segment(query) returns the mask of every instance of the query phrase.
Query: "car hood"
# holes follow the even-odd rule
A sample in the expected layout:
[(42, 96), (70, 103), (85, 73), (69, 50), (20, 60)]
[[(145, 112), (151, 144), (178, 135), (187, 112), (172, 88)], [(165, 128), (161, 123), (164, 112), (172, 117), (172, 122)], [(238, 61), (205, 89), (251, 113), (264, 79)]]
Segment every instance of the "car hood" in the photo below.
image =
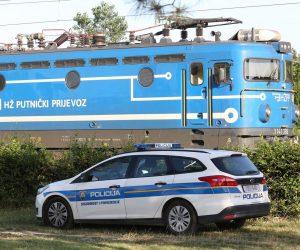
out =
[(67, 179), (55, 182), (49, 184), (49, 188), (55, 188), (66, 185), (66, 184), (70, 184), (70, 183), (73, 179), (74, 178), (71, 178)]

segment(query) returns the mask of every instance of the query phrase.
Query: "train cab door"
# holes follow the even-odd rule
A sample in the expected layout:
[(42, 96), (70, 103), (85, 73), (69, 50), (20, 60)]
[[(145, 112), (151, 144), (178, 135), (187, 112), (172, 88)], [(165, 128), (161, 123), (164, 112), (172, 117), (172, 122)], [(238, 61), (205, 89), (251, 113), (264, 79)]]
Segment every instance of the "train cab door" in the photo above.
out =
[(209, 62), (209, 81), (211, 101), (208, 108), (209, 112), (211, 113), (210, 126), (219, 126), (230, 123), (235, 122), (238, 116), (238, 111), (233, 106), (236, 101), (235, 100), (232, 93), (233, 89), (233, 84), (231, 74), (231, 68), (233, 65), (233, 60), (214, 60)]
[(193, 127), (197, 128), (202, 127), (206, 127), (208, 123), (208, 109), (210, 101), (209, 78), (209, 73), (207, 65), (204, 60), (199, 59), (191, 61), (186, 70), (183, 70), (183, 107), (182, 111), (183, 119), (183, 126)]

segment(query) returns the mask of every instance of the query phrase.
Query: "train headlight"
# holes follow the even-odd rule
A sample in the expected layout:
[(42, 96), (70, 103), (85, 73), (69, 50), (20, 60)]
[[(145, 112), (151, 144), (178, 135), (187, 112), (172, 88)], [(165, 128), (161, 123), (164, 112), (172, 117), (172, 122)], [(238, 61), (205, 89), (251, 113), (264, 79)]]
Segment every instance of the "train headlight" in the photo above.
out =
[(269, 105), (267, 104), (261, 104), (259, 108), (259, 120), (264, 123), (268, 122), (271, 116), (271, 109)]
[(281, 53), (291, 53), (292, 51), (291, 47), (291, 43), (287, 42), (279, 42), (278, 45), (278, 49), (277, 51)]
[(298, 106), (295, 106), (295, 119), (296, 117), (295, 122), (297, 122), (299, 120), (300, 116), (300, 111)]

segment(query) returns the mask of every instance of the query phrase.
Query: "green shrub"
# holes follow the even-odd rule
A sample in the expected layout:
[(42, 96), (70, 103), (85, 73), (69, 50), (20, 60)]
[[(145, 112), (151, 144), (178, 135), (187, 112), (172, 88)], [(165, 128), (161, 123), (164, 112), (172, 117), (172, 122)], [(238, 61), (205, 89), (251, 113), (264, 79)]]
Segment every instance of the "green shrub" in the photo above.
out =
[(48, 152), (44, 148), (37, 150), (37, 145), (33, 142), (29, 140), (21, 141), (12, 138), (8, 143), (0, 143), (0, 206), (12, 206), (17, 207), (32, 204), (34, 196), (38, 186), (44, 179), (43, 171), (49, 167), (49, 162), (51, 162), (51, 158)]
[(271, 213), (276, 216), (294, 216), (299, 217), (300, 213), (300, 145), (292, 142), (288, 142), (276, 141), (271, 144), (262, 140), (255, 149), (244, 149), (248, 156), (265, 175), (267, 179), (267, 184), (269, 189), (269, 193), (272, 203)]
[(69, 149), (65, 150), (56, 160), (53, 167), (50, 170), (48, 176), (49, 181), (60, 180), (64, 179), (69, 178), (81, 172), (91, 166), (95, 164), (116, 154), (117, 153), (115, 150), (104, 145), (96, 145), (92, 142), (79, 143), (75, 140), (71, 142)]
[(38, 188), (52, 182), (72, 177), (80, 172), (96, 163), (114, 155), (116, 151), (108, 147), (103, 146), (98, 148), (92, 142), (82, 143), (72, 141), (69, 149), (62, 152), (54, 152), (46, 150), (29, 139), (19, 140), (12, 138), (0, 143), (0, 207), (22, 207), (34, 204), (35, 195)]

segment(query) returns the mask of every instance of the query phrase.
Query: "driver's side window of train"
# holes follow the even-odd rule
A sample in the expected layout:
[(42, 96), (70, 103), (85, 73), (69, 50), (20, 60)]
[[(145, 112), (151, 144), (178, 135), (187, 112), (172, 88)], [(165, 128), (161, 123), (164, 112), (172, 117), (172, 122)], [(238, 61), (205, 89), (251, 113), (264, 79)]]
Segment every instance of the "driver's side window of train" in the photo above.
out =
[(201, 63), (192, 63), (190, 67), (190, 81), (192, 85), (201, 85), (203, 82), (204, 77), (203, 76), (204, 72), (203, 68), (203, 64)]

